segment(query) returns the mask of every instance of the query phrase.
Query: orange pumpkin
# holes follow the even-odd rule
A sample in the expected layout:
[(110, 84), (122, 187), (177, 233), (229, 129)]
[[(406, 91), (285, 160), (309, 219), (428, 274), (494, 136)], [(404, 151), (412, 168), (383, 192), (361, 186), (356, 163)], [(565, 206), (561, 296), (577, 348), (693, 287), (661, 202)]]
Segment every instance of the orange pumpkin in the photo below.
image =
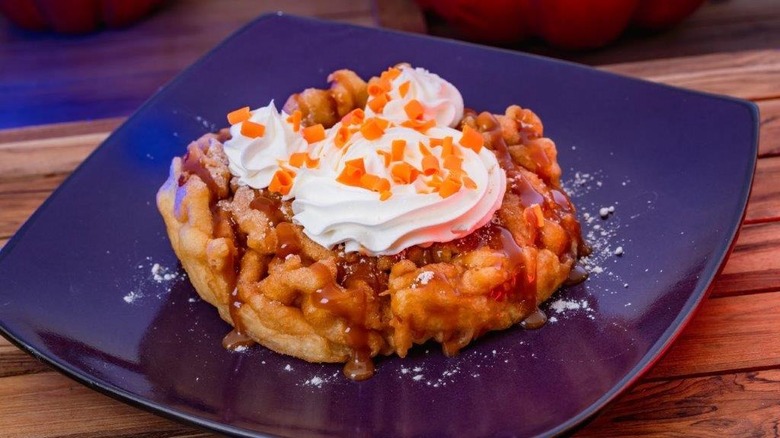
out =
[(0, 0), (0, 12), (7, 17), (10, 21), (23, 28), (31, 30), (52, 30), (57, 32), (74, 34), (91, 32), (102, 27), (116, 28), (126, 26), (137, 21), (148, 14), (165, 0)]
[(441, 17), (464, 38), (479, 42), (498, 44), (511, 44), (520, 42), (530, 36), (538, 36), (551, 45), (566, 49), (589, 49), (603, 46), (613, 41), (630, 26), (650, 30), (660, 30), (677, 24), (695, 11), (705, 0), (415, 0), (424, 10), (432, 12)]

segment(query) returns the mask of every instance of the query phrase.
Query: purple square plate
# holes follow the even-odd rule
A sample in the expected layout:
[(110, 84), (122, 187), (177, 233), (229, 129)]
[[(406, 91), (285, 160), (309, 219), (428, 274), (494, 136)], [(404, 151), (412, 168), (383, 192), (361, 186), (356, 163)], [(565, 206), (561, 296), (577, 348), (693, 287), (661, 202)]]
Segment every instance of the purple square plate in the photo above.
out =
[[(267, 15), (246, 26), (168, 84), (97, 149), (29, 220), (0, 253), (0, 324), (3, 334), (26, 351), (81, 382), (130, 403), (219, 432), (238, 435), (381, 436), (510, 436), (553, 435), (572, 430), (605, 406), (649, 368), (689, 320), (724, 261), (743, 217), (756, 161), (758, 110), (748, 102), (682, 90), (609, 74), (563, 62), (455, 42), (279, 15)], [(226, 112), (242, 105), (264, 106), (271, 98), (281, 104), (290, 93), (312, 86), (324, 86), (328, 72), (349, 67), (366, 78), (403, 61), (437, 72), (460, 88), (468, 107), (500, 113), (513, 102), (537, 111), (557, 145), (564, 176), (595, 252), (588, 261), (592, 274), (587, 282), (558, 292), (545, 307), (552, 321), (535, 332), (517, 328), (487, 335), (454, 358), (445, 358), (435, 345), (419, 346), (405, 359), (379, 358), (376, 377), (358, 384), (341, 377), (339, 365), (310, 364), (257, 347), (243, 353), (228, 353), (219, 342), (229, 328), (208, 304), (197, 299), (172, 252), (153, 200), (173, 156), (182, 154), (188, 141), (224, 125)]]

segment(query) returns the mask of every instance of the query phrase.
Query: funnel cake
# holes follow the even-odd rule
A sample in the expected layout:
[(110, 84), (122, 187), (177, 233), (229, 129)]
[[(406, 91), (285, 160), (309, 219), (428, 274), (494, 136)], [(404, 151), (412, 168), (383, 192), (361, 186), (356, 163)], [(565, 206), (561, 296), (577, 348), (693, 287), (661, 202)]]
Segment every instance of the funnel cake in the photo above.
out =
[[(429, 123), (423, 112), (408, 111), (416, 105), (405, 104), (410, 129), (425, 133), (437, 123), (451, 123), (460, 134), (461, 161), (478, 154), (494, 161), (502, 183), (495, 208), (468, 229), (448, 226), (458, 237), (437, 237), (399, 249), (371, 249), (340, 238), (335, 244), (322, 244), (323, 235), (299, 220), (307, 204), (296, 204), (294, 183), (311, 190), (302, 181), (308, 167), (324, 166), (334, 151), (311, 155), (335, 128), (344, 127), (357, 108), (392, 120), (389, 102), (400, 99), (387, 89), (386, 74), (366, 82), (348, 69), (330, 75), (331, 89), (308, 89), (289, 98), (281, 115), (287, 125), (249, 124), (245, 108), (229, 115), (233, 128), (204, 136), (189, 145), (185, 156), (172, 160), (169, 177), (156, 197), (172, 246), (199, 295), (217, 308), (221, 317), (235, 328), (225, 339), (226, 346), (233, 347), (255, 341), (275, 351), (313, 362), (344, 362), (347, 376), (360, 380), (373, 374), (372, 356), (397, 354), (403, 358), (413, 345), (436, 340), (450, 356), (487, 331), (505, 329), (519, 322), (533, 328), (546, 320), (537, 307), (567, 280), (577, 277), (576, 260), (586, 252), (572, 203), (561, 187), (555, 144), (543, 135), (542, 123), (532, 111), (511, 105), (502, 115), (466, 110), (451, 117), (446, 111), (435, 114), (445, 118)], [(442, 203), (470, 190), (476, 193), (481, 182), (468, 181), (468, 167), (430, 170), (421, 163), (408, 182), (396, 177), (390, 189), (371, 178), (356, 179), (351, 191), (360, 196), (375, 196), (378, 202), (388, 202), (413, 189)], [(306, 155), (293, 163), (300, 152), (289, 153), (279, 168), (265, 176), (259, 164), (249, 174), (234, 160), (236, 136), (279, 136), (283, 127), (285, 148), (301, 140), (288, 132), (300, 133)], [(432, 138), (427, 147), (420, 141), (421, 154), (447, 148), (448, 140)], [(446, 191), (444, 185), (454, 174), (464, 183)], [(367, 115), (359, 126), (364, 137), (375, 135), (366, 126)], [(268, 180), (258, 188), (246, 183), (250, 177)], [(451, 211), (449, 207), (435, 210), (436, 216)], [(349, 184), (342, 169), (338, 181)], [(263, 149), (267, 154), (274, 146), (268, 143)], [(470, 207), (457, 222), (475, 210)], [(400, 241), (414, 233), (404, 231)], [(236, 120), (244, 120), (239, 133)]]

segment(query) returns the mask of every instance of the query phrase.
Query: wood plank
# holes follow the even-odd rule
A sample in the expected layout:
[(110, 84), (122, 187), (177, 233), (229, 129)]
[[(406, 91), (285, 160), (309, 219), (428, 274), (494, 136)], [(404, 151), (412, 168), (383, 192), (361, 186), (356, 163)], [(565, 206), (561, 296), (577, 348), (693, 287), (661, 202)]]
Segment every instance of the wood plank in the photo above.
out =
[(780, 345), (777, 341), (780, 337), (780, 292), (767, 293), (707, 299), (692, 320), (662, 359), (656, 364), (645, 378), (657, 380), (683, 376), (709, 374), (770, 367), (780, 367)]
[(145, 412), (98, 393), (57, 373), (44, 373), (0, 378), (0, 419), (2, 419), (2, 435), (9, 438), (16, 437), (75, 437), (79, 436), (100, 437), (208, 437), (213, 435), (192, 428)]
[(607, 65), (599, 68), (607, 71), (641, 78), (670, 85), (702, 91), (754, 100), (780, 98), (780, 50), (747, 50), (739, 53), (723, 53), (667, 59), (660, 59), (638, 62)]
[(780, 222), (769, 222), (771, 223), (753, 224), (743, 226), (734, 249), (727, 262), (722, 273), (716, 280), (712, 292), (712, 296), (724, 296), (776, 290), (780, 289)]
[(21, 350), (2, 337), (0, 337), (0, 378), (11, 376), (26, 374), (31, 374), (50, 371), (52, 370), (47, 366)]
[(54, 137), (4, 143), (0, 144), (0, 174), (3, 179), (17, 178), (21, 176), (40, 174), (42, 175), (71, 172), (79, 164), (108, 136), (107, 131), (63, 137)]
[(88, 134), (103, 133), (109, 133), (113, 131), (123, 123), (126, 119), (125, 117), (117, 117), (73, 122), (55, 123), (41, 125), (12, 128), (0, 130), (0, 144), (64, 137), (70, 137)]
[(774, 99), (770, 100), (756, 102), (758, 103), (761, 119), (760, 126), (759, 157), (780, 155), (780, 99)]
[(22, 177), (9, 179), (4, 179), (0, 176), (0, 194), (24, 193), (43, 192), (50, 193), (60, 185), (70, 174), (70, 172), (66, 173), (60, 173), (41, 175), (26, 175)]
[(650, 33), (629, 31), (614, 44), (606, 49), (577, 53), (570, 53), (566, 56), (578, 62), (583, 62), (593, 65), (618, 62), (633, 62), (642, 60), (688, 56), (712, 53), (733, 52), (764, 48), (777, 48), (777, 42), (780, 38), (780, 11), (775, 0), (732, 0), (722, 1), (714, 0), (706, 3), (688, 19), (676, 27), (662, 32)]
[(577, 437), (606, 437), (629, 436), (721, 437), (738, 436), (745, 437), (778, 436), (778, 419), (780, 415), (780, 369), (753, 372), (749, 372), (640, 384), (621, 398), (592, 423), (577, 433)]
[(2, 209), (0, 209), (0, 237), (5, 238), (10, 238), (29, 217), (50, 195), (50, 191), (39, 191), (37, 192), (0, 194), (0, 205), (2, 205)]
[(417, 33), (426, 33), (427, 29), (424, 16), (419, 6), (412, 0), (376, 0), (372, 1), (375, 20), (378, 26), (403, 31)]
[(60, 173), (47, 175), (35, 175), (9, 179), (0, 178), (0, 217), (0, 238), (10, 238), (18, 229), (43, 202), (55, 188), (59, 186), (70, 173)]
[(758, 159), (756, 172), (746, 214), (746, 223), (764, 222), (772, 220), (780, 220), (780, 156), (776, 157)]

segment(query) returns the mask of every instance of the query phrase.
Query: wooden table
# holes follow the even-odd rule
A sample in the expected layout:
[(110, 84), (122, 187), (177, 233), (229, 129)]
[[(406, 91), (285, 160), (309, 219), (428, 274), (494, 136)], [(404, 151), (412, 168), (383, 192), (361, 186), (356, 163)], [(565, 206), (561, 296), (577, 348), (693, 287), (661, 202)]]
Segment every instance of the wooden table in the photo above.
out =
[[(629, 436), (640, 435), (779, 436), (780, 430), (780, 301), (780, 8), (775, 0), (734, 0), (709, 3), (683, 27), (669, 33), (645, 39), (629, 36), (610, 49), (582, 54), (567, 54), (536, 48), (550, 54), (596, 65), (601, 69), (673, 85), (749, 99), (759, 104), (761, 115), (760, 157), (747, 215), (734, 251), (716, 282), (710, 297), (664, 358), (633, 388), (577, 434), (581, 436)], [(50, 193), (142, 101), (160, 85), (241, 24), (264, 10), (278, 9), (361, 24), (420, 30), (424, 21), (410, 2), (356, 1), (312, 2), (236, 2), (228, 13), (216, 14), (219, 7), (205, 1), (175, 2), (148, 21), (128, 30), (75, 38), (40, 37), (12, 30), (0, 21), (0, 121), (10, 128), (0, 130), (0, 245), (4, 244)], [(0, 338), (0, 436), (211, 436), (205, 433), (120, 403), (61, 376)], [(52, 56), (77, 59), (84, 68), (33, 70)], [(51, 104), (75, 110), (64, 115), (45, 112)], [(10, 122), (3, 106), (10, 103), (20, 116)], [(111, 60), (104, 55), (115, 48), (128, 54)], [(117, 79), (102, 84), (98, 79), (112, 75)], [(50, 79), (39, 87), (29, 86), (46, 77)], [(36, 117), (57, 121), (66, 123), (44, 123)]]

